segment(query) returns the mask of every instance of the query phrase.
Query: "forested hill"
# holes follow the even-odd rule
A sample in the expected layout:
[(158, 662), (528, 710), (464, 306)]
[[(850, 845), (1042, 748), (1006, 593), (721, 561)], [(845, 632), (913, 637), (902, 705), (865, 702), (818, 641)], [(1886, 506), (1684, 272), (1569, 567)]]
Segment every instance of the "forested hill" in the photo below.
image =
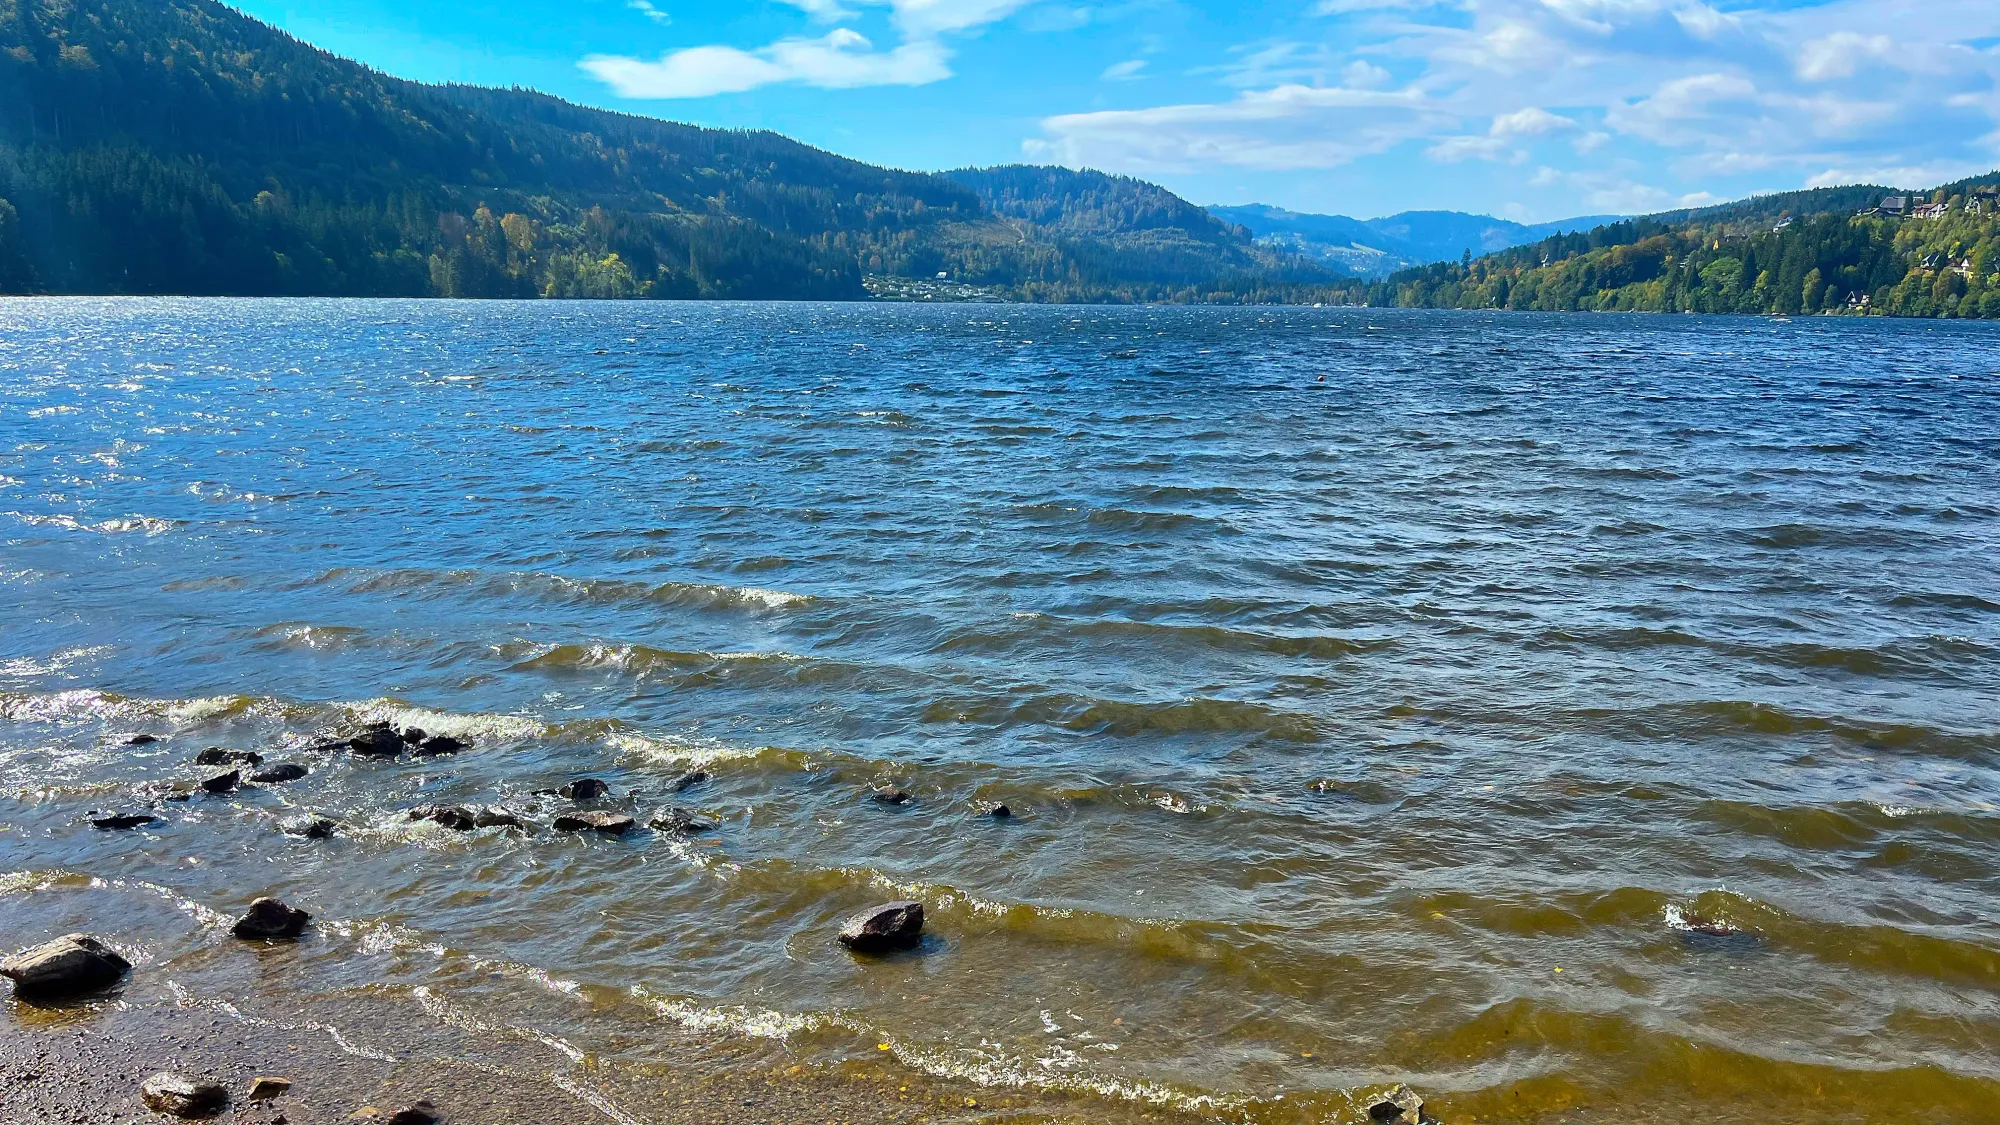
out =
[(998, 216), (969, 188), (946, 177), (871, 167), (769, 133), (711, 130), (578, 107), (531, 91), (429, 86), (403, 81), (322, 52), (211, 0), (0, 0), (0, 292), (782, 298), (861, 298), (864, 273), (952, 278), (1025, 298), (1234, 300), (1300, 297), (1332, 275), (1213, 245), (1192, 255), (1131, 259), (1109, 246), (1114, 231), (1087, 233)]
[(1395, 273), (1382, 282), (1351, 284), (1336, 298), (1346, 303), (1382, 306), (1563, 311), (1630, 311), (2000, 318), (2000, 172), (1914, 194), (1873, 186), (1816, 189), (1625, 221), (1484, 256)]

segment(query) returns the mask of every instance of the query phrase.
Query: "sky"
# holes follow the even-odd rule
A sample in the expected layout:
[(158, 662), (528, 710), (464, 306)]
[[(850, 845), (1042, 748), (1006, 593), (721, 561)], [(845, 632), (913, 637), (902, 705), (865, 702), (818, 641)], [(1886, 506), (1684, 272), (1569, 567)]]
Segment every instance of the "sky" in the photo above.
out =
[(1094, 168), (1152, 179), (1203, 205), (1255, 203), (1367, 218), (1412, 209), (1466, 210), (1526, 221), (1653, 211), (1804, 187), (1862, 182), (1918, 188), (2000, 168), (2000, 0), (1933, 0), (1929, 3), (1655, 0), (736, 0), (237, 0), (237, 6), (316, 45), (410, 79), (534, 87), (580, 103), (708, 126), (769, 129), (868, 162), (922, 170), (1027, 162)]

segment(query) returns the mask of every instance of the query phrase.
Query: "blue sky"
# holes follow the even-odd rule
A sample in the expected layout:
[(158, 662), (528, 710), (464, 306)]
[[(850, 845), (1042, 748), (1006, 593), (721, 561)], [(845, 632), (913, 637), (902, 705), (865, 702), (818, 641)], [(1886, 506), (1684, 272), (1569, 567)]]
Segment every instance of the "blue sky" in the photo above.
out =
[(1655, 210), (1802, 186), (1870, 181), (1917, 187), (2000, 167), (2000, 0), (1933, 0), (1929, 3), (1639, 0), (710, 0), (241, 0), (238, 6), (315, 44), (409, 78), (535, 87), (583, 103), (712, 126), (767, 128), (867, 161), (921, 170), (1027, 161), (1093, 167), (1151, 178), (1200, 203), (1262, 203), (1364, 217), (1422, 208), (1480, 211), (1525, 220)]

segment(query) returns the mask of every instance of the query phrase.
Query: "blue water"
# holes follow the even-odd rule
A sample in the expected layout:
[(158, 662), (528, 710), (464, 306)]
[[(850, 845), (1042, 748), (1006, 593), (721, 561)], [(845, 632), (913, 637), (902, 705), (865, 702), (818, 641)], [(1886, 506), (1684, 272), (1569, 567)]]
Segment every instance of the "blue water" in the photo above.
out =
[[(1410, 1079), (1459, 1120), (1678, 1120), (1724, 1091), (1758, 1121), (1987, 1121), (2000, 1098), (2000, 423), (2000, 335), (1978, 323), (1327, 310), (9, 299), (0, 304), (0, 841), (16, 916), (0, 943), (95, 927), (132, 886), (225, 913), (268, 891), (316, 904), (326, 961), (374, 958), (412, 996), (482, 989), (474, 964), (502, 958), (596, 1000), (567, 1035), (611, 1039), (660, 1021), (780, 1038), (809, 1060), (888, 1045), (909, 1069), (1235, 1120), (1337, 1121), (1368, 1084)], [(611, 782), (610, 808), (642, 813), (676, 802), (718, 822), (715, 833), (581, 841), (545, 830), (565, 804), (535, 792), (585, 772)], [(936, 944), (905, 960), (860, 963), (828, 940), (847, 912), (902, 894), (926, 901)], [(209, 744), (298, 758), (313, 776), (223, 799), (160, 800)], [(303, 749), (377, 719), (469, 737), (467, 754), (381, 763)], [(544, 829), (455, 834), (402, 813), (420, 802), (505, 804)], [(200, 956), (213, 924), (117, 935), (166, 967)], [(116, 803), (165, 818), (139, 834), (93, 832), (83, 814)], [(343, 822), (334, 841), (295, 841), (276, 826), (304, 810)], [(886, 784), (916, 797), (895, 808), (868, 799)]]

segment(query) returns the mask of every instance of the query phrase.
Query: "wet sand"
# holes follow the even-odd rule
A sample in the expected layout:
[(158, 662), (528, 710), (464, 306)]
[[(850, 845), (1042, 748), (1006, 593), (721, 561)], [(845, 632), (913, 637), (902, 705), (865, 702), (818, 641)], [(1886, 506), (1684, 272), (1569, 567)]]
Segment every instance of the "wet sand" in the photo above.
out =
[[(114, 1125), (171, 1120), (152, 1113), (138, 1098), (143, 1079), (162, 1070), (222, 1083), (232, 1092), (232, 1107), (213, 1121), (263, 1125), (319, 1125), (387, 1115), (427, 1097), (455, 1125), (555, 1125), (559, 1123), (805, 1125), (866, 1122), (875, 1125), (984, 1121), (1039, 1122), (1088, 1119), (1058, 1106), (918, 1080), (887, 1070), (841, 1074), (795, 1064), (755, 1065), (725, 1043), (666, 1045), (663, 1064), (638, 1072), (586, 1064), (558, 1075), (537, 1052), (521, 1046), (440, 1042), (434, 1029), (410, 1028), (395, 1052), (346, 1049), (322, 1027), (250, 1022), (217, 1007), (138, 1003), (123, 999), (60, 1008), (36, 1008), (11, 1000), (0, 1023), (0, 1100), (7, 1125)], [(257, 1075), (283, 1076), (294, 1082), (289, 1094), (269, 1102), (248, 1103), (246, 1093)]]

